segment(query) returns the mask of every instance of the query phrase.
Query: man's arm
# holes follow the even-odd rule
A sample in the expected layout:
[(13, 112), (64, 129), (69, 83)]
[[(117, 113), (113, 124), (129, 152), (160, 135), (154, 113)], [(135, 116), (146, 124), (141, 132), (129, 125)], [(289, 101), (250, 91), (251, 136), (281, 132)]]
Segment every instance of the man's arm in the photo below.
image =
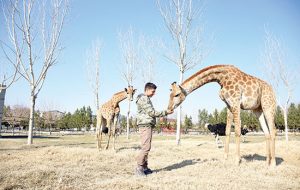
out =
[(141, 98), (138, 103), (139, 103), (141, 107), (145, 112), (145, 113), (151, 117), (162, 117), (168, 115), (168, 112), (167, 111), (163, 111), (159, 112), (155, 110), (151, 104), (146, 96), (145, 96)]

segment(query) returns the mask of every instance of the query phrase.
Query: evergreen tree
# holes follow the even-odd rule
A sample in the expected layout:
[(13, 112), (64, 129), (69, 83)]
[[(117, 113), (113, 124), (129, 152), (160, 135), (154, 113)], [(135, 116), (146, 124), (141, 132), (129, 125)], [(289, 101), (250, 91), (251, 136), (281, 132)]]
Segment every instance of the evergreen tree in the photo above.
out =
[(217, 120), (219, 124), (220, 123), (226, 123), (227, 121), (227, 108), (226, 107), (222, 109), (219, 115)]
[(193, 124), (192, 123), (192, 117), (190, 116), (189, 118), (186, 114), (185, 116), (183, 126), (183, 127), (187, 133), (187, 130), (192, 128)]
[(290, 129), (295, 130), (297, 127), (297, 108), (295, 104), (293, 103), (292, 102), (288, 110), (288, 125)]
[(198, 124), (200, 128), (204, 127), (205, 124), (208, 123), (209, 115), (207, 110), (205, 109), (201, 110), (198, 110)]
[(278, 105), (276, 110), (275, 117), (275, 124), (276, 128), (282, 131), (284, 130), (284, 119), (283, 117), (282, 110)]
[(214, 123), (215, 124), (217, 124), (219, 121), (219, 114), (217, 109), (215, 109), (213, 113)]
[(119, 123), (120, 123), (121, 130), (126, 130), (127, 122), (126, 116), (120, 115)]
[(208, 123), (214, 125), (212, 124), (216, 124), (216, 122), (212, 114), (210, 113), (208, 116)]
[(298, 104), (297, 107), (296, 121), (296, 128), (299, 132), (300, 130), (300, 104)]

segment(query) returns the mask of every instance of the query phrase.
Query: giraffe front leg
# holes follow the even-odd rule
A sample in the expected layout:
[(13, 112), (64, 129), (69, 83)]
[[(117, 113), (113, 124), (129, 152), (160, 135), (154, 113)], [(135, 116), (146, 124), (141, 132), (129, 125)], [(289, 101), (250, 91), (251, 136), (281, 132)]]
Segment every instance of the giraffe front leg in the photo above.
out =
[(102, 132), (102, 123), (103, 125), (102, 117), (100, 111), (98, 111), (97, 114), (97, 120), (96, 129), (97, 145), (98, 150), (102, 149), (101, 148)]
[(241, 160), (240, 157), (240, 144), (241, 128), (240, 114), (240, 110), (241, 109), (237, 108), (231, 113), (233, 114), (233, 118), (235, 126), (235, 137), (236, 149), (236, 153), (235, 164), (238, 165), (239, 165)]
[(118, 121), (118, 115), (116, 115), (114, 119), (113, 130), (113, 148), (115, 151), (115, 147), (116, 133), (116, 128)]
[(225, 134), (226, 132), (225, 147), (224, 157), (227, 161), (228, 157), (229, 147), (230, 138), (231, 128), (233, 116), (230, 110), (228, 108), (227, 111), (227, 120), (226, 129)]
[(113, 145), (112, 149), (115, 150), (115, 140), (116, 126), (114, 125), (113, 124), (112, 129), (113, 141)]
[(101, 124), (100, 131), (98, 131), (98, 137), (100, 136), (100, 138), (98, 138), (98, 145), (98, 149), (101, 150), (102, 149), (101, 145), (102, 139), (102, 132), (103, 128)]
[(109, 121), (107, 123), (108, 126), (107, 126), (109, 130), (109, 134), (107, 143), (106, 147), (106, 151), (108, 149), (111, 135), (111, 119), (109, 119)]
[[(275, 140), (276, 132), (273, 133), (275, 134), (271, 134), (271, 148), (270, 146), (271, 151), (271, 155), (270, 166), (275, 167), (276, 165), (275, 150)], [(274, 130), (275, 132), (275, 129)]]

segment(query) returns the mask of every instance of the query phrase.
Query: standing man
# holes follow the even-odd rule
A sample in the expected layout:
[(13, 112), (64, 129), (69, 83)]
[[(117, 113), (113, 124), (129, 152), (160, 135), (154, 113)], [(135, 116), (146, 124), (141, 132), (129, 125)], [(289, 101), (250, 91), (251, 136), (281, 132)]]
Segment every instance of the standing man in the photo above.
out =
[(152, 135), (152, 131), (155, 126), (156, 122), (156, 117), (162, 117), (172, 113), (174, 112), (170, 110), (168, 110), (160, 112), (155, 111), (155, 110), (150, 99), (155, 93), (157, 87), (155, 84), (151, 83), (146, 83), (145, 87), (144, 92), (143, 94), (138, 95), (136, 103), (137, 105), (137, 123), (139, 130), (139, 131), (141, 138), (141, 149), (136, 159), (137, 161), (137, 165), (138, 165), (135, 171), (136, 175), (139, 176), (144, 176), (152, 173), (152, 171), (148, 166), (148, 154), (151, 148)]

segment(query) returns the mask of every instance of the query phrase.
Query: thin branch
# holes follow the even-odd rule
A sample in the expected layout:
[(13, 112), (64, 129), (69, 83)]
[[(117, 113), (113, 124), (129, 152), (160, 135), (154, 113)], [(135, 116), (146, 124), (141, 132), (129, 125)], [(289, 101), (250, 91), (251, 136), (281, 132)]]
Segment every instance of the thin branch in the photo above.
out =
[[(203, 38), (202, 33), (193, 32), (193, 24), (196, 17), (201, 16), (203, 11), (203, 6), (199, 6), (199, 8), (194, 8), (193, 1), (191, 0), (182, 0), (184, 1), (176, 0), (170, 0), (168, 5), (164, 6), (161, 4), (161, 0), (157, 0), (157, 5), (166, 26), (173, 40), (177, 47), (176, 52), (176, 56), (164, 55), (171, 63), (176, 63), (181, 73), (183, 73), (201, 63), (202, 61), (207, 55), (203, 48), (203, 44), (201, 43)], [(174, 49), (173, 47), (168, 49)], [(197, 39), (196, 41), (192, 39)]]

